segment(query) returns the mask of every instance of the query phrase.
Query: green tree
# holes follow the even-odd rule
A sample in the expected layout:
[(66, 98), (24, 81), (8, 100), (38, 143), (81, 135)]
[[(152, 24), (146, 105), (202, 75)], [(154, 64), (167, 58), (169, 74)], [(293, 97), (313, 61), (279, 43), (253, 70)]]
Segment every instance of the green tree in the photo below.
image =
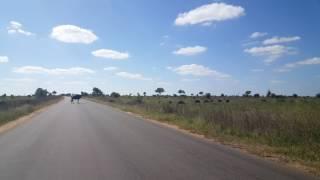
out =
[(160, 95), (164, 92), (165, 92), (164, 88), (158, 88), (154, 91)]
[(320, 93), (316, 94), (316, 97), (319, 98), (320, 98)]
[(180, 96), (185, 95), (185, 91), (180, 89), (179, 91), (178, 89), (178, 94), (182, 95)]
[(83, 96), (87, 96), (90, 95), (86, 92), (83, 92), (82, 90), (81, 95)]
[(268, 90), (266, 95), (267, 97), (271, 97), (273, 93), (269, 90)]
[(208, 100), (209, 99), (211, 98), (211, 93), (206, 93), (205, 96)]
[(55, 91), (53, 91), (52, 94), (55, 95), (58, 93)]
[(249, 97), (251, 93), (250, 89), (249, 91), (248, 89), (243, 96), (245, 97)]
[(147, 93), (145, 92), (143, 92), (143, 94), (145, 97)]
[(204, 94), (201, 90), (198, 94), (202, 96)]
[(120, 97), (120, 94), (116, 92), (113, 92), (109, 95), (112, 97), (116, 98)]
[(49, 93), (48, 92), (46, 89), (38, 88), (37, 88), (34, 95), (35, 95), (36, 98), (42, 98), (48, 96)]
[(93, 89), (92, 96), (103, 96), (103, 93), (99, 88), (95, 87)]

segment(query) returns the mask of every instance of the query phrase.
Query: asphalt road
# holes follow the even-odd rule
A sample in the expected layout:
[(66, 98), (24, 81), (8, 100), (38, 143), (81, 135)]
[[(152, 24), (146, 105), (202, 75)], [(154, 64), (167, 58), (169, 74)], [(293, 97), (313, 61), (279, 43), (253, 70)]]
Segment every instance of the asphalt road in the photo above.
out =
[(125, 179), (129, 180), (140, 179), (150, 180), (155, 179), (167, 180), (168, 179), (195, 180), (208, 179), (212, 180), (227, 179), (243, 179), (248, 180), (252, 179), (267, 180), (311, 179), (310, 177), (296, 171), (240, 152), (222, 145), (211, 143), (147, 121), (113, 109), (107, 106), (83, 100), (80, 104), (70, 104), (69, 100), (65, 99), (59, 103), (50, 107), (45, 111), (37, 115), (31, 120), (10, 131), (0, 135), (0, 180), (101, 180), (105, 179), (112, 180)]

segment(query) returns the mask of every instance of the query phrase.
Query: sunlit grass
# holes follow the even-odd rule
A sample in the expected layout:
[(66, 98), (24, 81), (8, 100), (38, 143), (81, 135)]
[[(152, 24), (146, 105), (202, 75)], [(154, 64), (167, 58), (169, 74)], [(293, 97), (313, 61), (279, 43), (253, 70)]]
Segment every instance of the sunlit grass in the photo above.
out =
[(16, 119), (24, 115), (26, 115), (40, 108), (45, 105), (49, 104), (57, 100), (62, 97), (50, 96), (52, 97), (39, 98), (24, 96), (17, 96), (15, 97), (0, 97), (0, 125), (2, 125), (6, 123)]
[(132, 97), (126, 96), (121, 98), (101, 97), (95, 97), (123, 110), (141, 114), (147, 117), (177, 125), (185, 129), (210, 137), (221, 138), (227, 141), (236, 141), (258, 145), (265, 145), (272, 148), (273, 153), (281, 154), (291, 160), (297, 160), (306, 162), (311, 164), (320, 170), (320, 98), (294, 98), (290, 97), (274, 98), (234, 97), (213, 97), (209, 99), (202, 97)]

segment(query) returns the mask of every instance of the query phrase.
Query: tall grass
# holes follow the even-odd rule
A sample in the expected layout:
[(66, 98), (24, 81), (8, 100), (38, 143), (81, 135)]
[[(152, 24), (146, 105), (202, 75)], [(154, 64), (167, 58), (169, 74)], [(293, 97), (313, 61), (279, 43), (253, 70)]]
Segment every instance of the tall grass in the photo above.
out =
[(292, 98), (288, 97), (276, 98), (233, 97), (213, 97), (209, 99), (202, 97), (123, 97), (119, 98), (103, 97), (94, 97), (120, 108), (124, 110), (143, 114), (149, 117), (176, 124), (182, 127), (210, 137), (232, 137), (259, 145), (260, 144), (275, 148), (276, 152), (286, 156), (293, 160), (302, 160), (306, 162), (316, 163), (320, 171), (320, 99), (312, 98)]
[(0, 125), (2, 125), (6, 123), (16, 119), (21, 116), (28, 114), (48, 103), (51, 103), (58, 100), (61, 97), (54, 96), (50, 96), (42, 98), (29, 97), (25, 96), (16, 96), (14, 97), (0, 97)]

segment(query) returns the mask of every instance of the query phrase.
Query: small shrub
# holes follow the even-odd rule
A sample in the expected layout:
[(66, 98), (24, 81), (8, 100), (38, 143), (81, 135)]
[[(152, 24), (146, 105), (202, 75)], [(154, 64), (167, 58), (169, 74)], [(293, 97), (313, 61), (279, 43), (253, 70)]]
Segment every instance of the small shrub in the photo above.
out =
[(204, 103), (209, 103), (211, 101), (208, 100), (204, 100)]
[(181, 105), (186, 104), (184, 101), (180, 100), (180, 102), (179, 100), (177, 104)]
[(168, 101), (168, 104), (172, 104), (172, 101)]
[(229, 103), (231, 101), (228, 99), (227, 98), (226, 103)]
[(195, 100), (196, 105), (197, 104), (201, 103), (201, 101), (199, 100)]
[(110, 95), (111, 97), (118, 98), (120, 97), (120, 94), (116, 92), (112, 92)]
[(143, 97), (139, 95), (140, 96), (137, 96), (135, 101), (137, 102), (135, 103), (142, 104), (143, 102)]
[(222, 102), (221, 98), (220, 100), (219, 98), (218, 102)]

